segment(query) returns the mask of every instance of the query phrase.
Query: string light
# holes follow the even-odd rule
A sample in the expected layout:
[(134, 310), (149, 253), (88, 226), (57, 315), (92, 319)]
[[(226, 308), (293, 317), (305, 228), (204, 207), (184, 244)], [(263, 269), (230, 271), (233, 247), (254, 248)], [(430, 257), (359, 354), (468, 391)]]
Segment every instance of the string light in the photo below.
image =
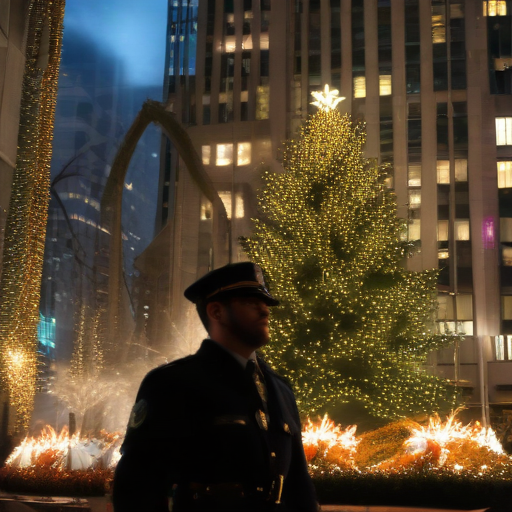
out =
[[(251, 260), (261, 265), (273, 292), (283, 304), (273, 311), (271, 323), (271, 342), (265, 349), (265, 355), (278, 371), (293, 381), (299, 406), (303, 412), (313, 415), (324, 412), (341, 403), (359, 402), (375, 417), (396, 418), (451, 409), (456, 401), (455, 392), (446, 381), (426, 373), (423, 368), (428, 353), (446, 344), (447, 339), (433, 333), (432, 316), (436, 306), (437, 271), (410, 272), (403, 267), (403, 260), (411, 250), (411, 245), (402, 241), (405, 225), (396, 215), (396, 197), (384, 184), (388, 169), (379, 167), (362, 156), (366, 137), (364, 124), (353, 125), (349, 115), (342, 116), (335, 108), (322, 107), (304, 124), (299, 139), (288, 143), (284, 153), (284, 173), (264, 173), (264, 187), (259, 196), (261, 218), (254, 221), (254, 235), (244, 241), (244, 246)], [(329, 92), (327, 87), (324, 96), (329, 104)]]
[[(13, 179), (9, 210), (6, 223), (4, 249), (0, 287), (0, 374), (3, 386), (7, 390), (10, 403), (16, 410), (15, 431), (20, 432), (28, 428), (34, 400), (37, 370), (37, 330), (40, 289), (48, 207), (53, 130), (62, 40), (62, 28), (65, 0), (36, 0), (30, 3), (29, 20), (27, 34), (25, 71), (23, 79), (17, 159)], [(44, 52), (46, 36), (49, 44), (48, 61), (46, 65)]]

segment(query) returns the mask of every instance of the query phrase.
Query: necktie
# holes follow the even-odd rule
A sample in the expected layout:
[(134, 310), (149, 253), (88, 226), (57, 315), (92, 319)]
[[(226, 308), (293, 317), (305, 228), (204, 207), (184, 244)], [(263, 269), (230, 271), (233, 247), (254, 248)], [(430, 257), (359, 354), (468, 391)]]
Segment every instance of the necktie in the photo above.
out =
[(268, 399), (268, 394), (263, 375), (257, 364), (254, 360), (250, 359), (248, 360), (246, 368), (246, 372), (252, 383), (252, 387), (255, 392), (257, 403), (256, 419), (260, 427), (264, 430), (268, 430), (268, 424), (269, 420), (267, 403)]

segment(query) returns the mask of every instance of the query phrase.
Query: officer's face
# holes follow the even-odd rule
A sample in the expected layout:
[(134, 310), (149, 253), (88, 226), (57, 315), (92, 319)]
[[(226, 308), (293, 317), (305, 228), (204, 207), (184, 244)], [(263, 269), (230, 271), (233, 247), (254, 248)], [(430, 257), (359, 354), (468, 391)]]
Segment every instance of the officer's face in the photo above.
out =
[(258, 297), (249, 297), (231, 298), (226, 304), (227, 316), (227, 325), (225, 325), (241, 342), (255, 349), (263, 346), (267, 344), (269, 340), (269, 329), (268, 324), (270, 311), (266, 303)]

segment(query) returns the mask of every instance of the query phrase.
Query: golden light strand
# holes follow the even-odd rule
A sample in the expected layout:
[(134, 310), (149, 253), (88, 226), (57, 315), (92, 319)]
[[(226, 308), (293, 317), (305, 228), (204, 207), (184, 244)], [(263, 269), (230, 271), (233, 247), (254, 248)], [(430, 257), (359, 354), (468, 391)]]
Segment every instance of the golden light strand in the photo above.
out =
[[(10, 403), (16, 411), (15, 431), (20, 432), (28, 428), (34, 400), (37, 369), (37, 329), (41, 279), (48, 209), (53, 130), (58, 84), (65, 0), (34, 0), (30, 6), (26, 52), (26, 62), (23, 80), (17, 155), (5, 232), (4, 252), (0, 285), (0, 372), (3, 386), (7, 390)], [(48, 36), (48, 64), (43, 53)]]
[(288, 143), (284, 155), (284, 172), (276, 174), (268, 172), (264, 175), (264, 188), (259, 197), (261, 216), (255, 223), (254, 234), (243, 244), (250, 258), (264, 269), (273, 293), (281, 300), (282, 306), (273, 311), (271, 323), (271, 341), (264, 354), (274, 366), (294, 383), (299, 405), (303, 412), (317, 415), (347, 402), (364, 407), (371, 416), (394, 418), (452, 408), (455, 401), (455, 394), (446, 381), (427, 374), (422, 368), (428, 353), (446, 343), (447, 339), (433, 334), (432, 314), (436, 305), (436, 271), (410, 272), (401, 265), (411, 248), (402, 239), (404, 224), (396, 215), (396, 197), (384, 184), (387, 171), (362, 157), (366, 137), (364, 125), (356, 124), (333, 108), (322, 108), (303, 125), (299, 139)]

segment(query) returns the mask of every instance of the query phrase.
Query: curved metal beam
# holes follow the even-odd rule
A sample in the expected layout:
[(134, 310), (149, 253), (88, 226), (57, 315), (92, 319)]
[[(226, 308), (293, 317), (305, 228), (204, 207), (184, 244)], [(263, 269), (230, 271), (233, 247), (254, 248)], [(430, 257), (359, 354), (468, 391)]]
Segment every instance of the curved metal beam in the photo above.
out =
[(130, 162), (139, 140), (150, 123), (158, 124), (176, 148), (188, 171), (202, 192), (213, 205), (214, 219), (214, 240), (219, 231), (221, 224), (227, 225), (227, 215), (223, 204), (203, 166), (202, 161), (196, 151), (188, 134), (175, 118), (175, 114), (165, 110), (164, 104), (151, 100), (147, 100), (133, 122), (117, 152), (101, 201), (101, 226), (110, 236), (107, 244), (109, 248), (108, 259), (108, 301), (104, 329), (106, 342), (111, 344), (118, 325), (122, 279), (122, 231), (121, 224), (122, 198), (125, 179)]

